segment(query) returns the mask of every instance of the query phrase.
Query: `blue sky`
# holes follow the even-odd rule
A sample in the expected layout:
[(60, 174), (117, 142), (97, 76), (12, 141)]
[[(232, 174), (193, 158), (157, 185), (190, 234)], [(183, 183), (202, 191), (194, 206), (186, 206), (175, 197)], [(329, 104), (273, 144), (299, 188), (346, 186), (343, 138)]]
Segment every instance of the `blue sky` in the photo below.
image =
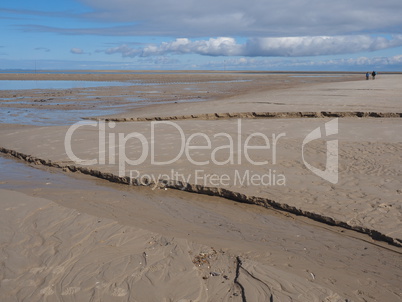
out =
[(0, 5), (0, 69), (63, 69), (106, 69), (129, 70), (147, 69), (220, 70), (301, 70), (402, 71), (402, 0), (374, 0), (337, 0), (196, 0), (78, 0), (72, 1), (60, 0), (12, 1), (4, 0)]

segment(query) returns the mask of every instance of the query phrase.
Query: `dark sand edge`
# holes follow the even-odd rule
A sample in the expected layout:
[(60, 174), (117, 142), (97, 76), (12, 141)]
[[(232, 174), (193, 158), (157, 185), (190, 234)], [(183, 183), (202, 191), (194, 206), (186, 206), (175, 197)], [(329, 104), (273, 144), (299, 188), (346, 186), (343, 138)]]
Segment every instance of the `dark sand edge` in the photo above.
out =
[[(396, 247), (402, 247), (402, 239), (398, 238), (393, 238), (382, 233), (376, 230), (360, 226), (352, 226), (346, 222), (335, 219), (331, 217), (300, 209), (289, 205), (265, 198), (254, 196), (250, 196), (222, 188), (190, 184), (179, 181), (167, 181), (159, 180), (158, 186), (194, 193), (220, 197), (238, 202), (256, 205), (268, 208), (273, 208), (282, 211), (300, 216), (306, 217), (315, 221), (326, 224), (331, 226), (335, 226), (365, 234), (375, 240), (385, 242)], [(120, 177), (112, 173), (105, 173), (100, 171), (85, 167), (65, 164), (39, 158), (6, 148), (0, 146), (0, 152), (31, 163), (62, 169), (71, 172), (78, 172), (116, 183), (137, 186), (143, 186), (138, 179), (131, 179), (128, 176)], [(147, 185), (156, 185), (151, 182)]]
[(250, 112), (228, 113), (211, 113), (197, 114), (173, 116), (140, 117), (127, 117), (123, 118), (117, 117), (116, 118), (110, 117), (84, 117), (83, 119), (87, 120), (123, 122), (144, 121), (180, 120), (194, 119), (205, 120), (230, 119), (231, 118), (248, 118), (248, 119), (265, 118), (324, 118), (328, 117), (333, 118), (344, 118), (348, 117), (363, 118), (402, 118), (402, 113), (388, 112), (363, 112), (359, 111), (351, 112), (342, 112), (320, 111), (318, 112)]

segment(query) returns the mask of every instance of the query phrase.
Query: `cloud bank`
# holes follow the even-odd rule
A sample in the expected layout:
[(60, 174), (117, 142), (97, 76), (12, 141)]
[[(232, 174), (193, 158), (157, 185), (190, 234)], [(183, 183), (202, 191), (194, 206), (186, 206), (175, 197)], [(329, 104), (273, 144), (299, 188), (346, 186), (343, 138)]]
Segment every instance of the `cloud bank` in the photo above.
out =
[(239, 56), (252, 57), (263, 56), (274, 57), (278, 56), (289, 57), (315, 56), (326, 55), (348, 54), (362, 52), (366, 52), (395, 47), (402, 45), (402, 35), (396, 35), (389, 39), (382, 37), (372, 37), (368, 35), (356, 35), (354, 36), (320, 36), (290, 37), (252, 38), (241, 44), (237, 43), (234, 38), (226, 37), (211, 38), (207, 40), (199, 40), (193, 41), (187, 38), (179, 38), (169, 42), (163, 42), (158, 45), (153, 44), (142, 47), (133, 48), (124, 44), (117, 47), (106, 49), (105, 54), (114, 54), (118, 53), (125, 57), (139, 57), (158, 56), (172, 54), (196, 54), (210, 56)]
[[(336, 1), (322, 0), (207, 0), (152, 0), (144, 1), (122, 0), (76, 0), (86, 6), (87, 12), (73, 13), (69, 11), (44, 12), (29, 10), (14, 10), (0, 9), (4, 14), (20, 14), (38, 17), (42, 16), (62, 18), (85, 21), (78, 26), (71, 26), (58, 27), (38, 22), (31, 24), (22, 24), (17, 26), (24, 31), (37, 32), (51, 32), (72, 35), (131, 36), (160, 36), (197, 38), (226, 36), (257, 37), (321, 36), (326, 35), (334, 36), (379, 33), (399, 34), (402, 27), (402, 0), (340, 0)], [(95, 24), (98, 26), (82, 27), (83, 24)]]
[(402, 26), (402, 20), (401, 16), (402, 4), (401, 0), (340, 0), (336, 1), (316, 0), (218, 0), (155, 0), (141, 1), (119, 0), (79, 0), (93, 10), (83, 15), (86, 19), (111, 22), (132, 23), (115, 29), (115, 35), (119, 30), (134, 35), (183, 36), (193, 38), (197, 37), (236, 36), (256, 37), (277, 36), (308, 36), (363, 34), (369, 32), (377, 32), (399, 33)]

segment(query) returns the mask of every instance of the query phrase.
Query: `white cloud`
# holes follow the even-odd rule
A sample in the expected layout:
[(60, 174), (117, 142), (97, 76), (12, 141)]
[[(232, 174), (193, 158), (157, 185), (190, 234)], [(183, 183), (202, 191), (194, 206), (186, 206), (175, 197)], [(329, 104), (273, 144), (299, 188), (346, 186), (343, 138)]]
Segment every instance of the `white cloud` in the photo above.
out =
[(71, 48), (70, 52), (74, 54), (84, 54), (84, 51), (80, 48)]
[(387, 39), (383, 37), (372, 37), (368, 35), (353, 35), (351, 36), (319, 36), (272, 38), (258, 38), (250, 39), (246, 46), (246, 51), (245, 55), (254, 56), (305, 56), (328, 55), (355, 53), (365, 51), (372, 51), (394, 47), (402, 45), (402, 35), (395, 36), (391, 39)]
[(353, 36), (320, 36), (259, 38), (253, 38), (248, 40), (242, 44), (237, 43), (235, 39), (227, 37), (211, 38), (207, 40), (197, 40), (193, 41), (186, 38), (180, 38), (170, 42), (163, 42), (158, 45), (154, 44), (143, 47), (132, 48), (126, 45), (110, 48), (105, 51), (108, 54), (120, 53), (124, 57), (131, 57), (142, 56), (140, 57), (174, 54), (195, 54), (211, 56), (244, 56), (248, 57), (263, 56), (285, 56), (294, 57), (345, 54), (372, 51), (400, 46), (402, 45), (402, 35), (397, 35), (389, 39), (382, 37), (372, 37), (368, 35), (357, 35)]
[(140, 48), (131, 48), (126, 45), (125, 44), (114, 48), (110, 48), (105, 51), (108, 54), (120, 53), (125, 57), (146, 56), (150, 56), (170, 54), (188, 54), (192, 53), (211, 56), (228, 55), (226, 56), (235, 55), (241, 55), (243, 45), (237, 44), (234, 38), (221, 37), (217, 38), (211, 38), (208, 40), (202, 40), (192, 41), (186, 38), (179, 38), (171, 42), (163, 42), (159, 45), (150, 45)]

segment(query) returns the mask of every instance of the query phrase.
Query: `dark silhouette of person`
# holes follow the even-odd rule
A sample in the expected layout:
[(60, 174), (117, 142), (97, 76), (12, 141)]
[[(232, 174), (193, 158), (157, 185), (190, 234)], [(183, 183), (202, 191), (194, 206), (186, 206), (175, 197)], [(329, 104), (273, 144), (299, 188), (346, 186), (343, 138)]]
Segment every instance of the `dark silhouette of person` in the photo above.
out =
[(372, 74), (372, 76), (373, 80), (374, 80), (377, 73), (375, 72), (377, 71), (373, 71)]

